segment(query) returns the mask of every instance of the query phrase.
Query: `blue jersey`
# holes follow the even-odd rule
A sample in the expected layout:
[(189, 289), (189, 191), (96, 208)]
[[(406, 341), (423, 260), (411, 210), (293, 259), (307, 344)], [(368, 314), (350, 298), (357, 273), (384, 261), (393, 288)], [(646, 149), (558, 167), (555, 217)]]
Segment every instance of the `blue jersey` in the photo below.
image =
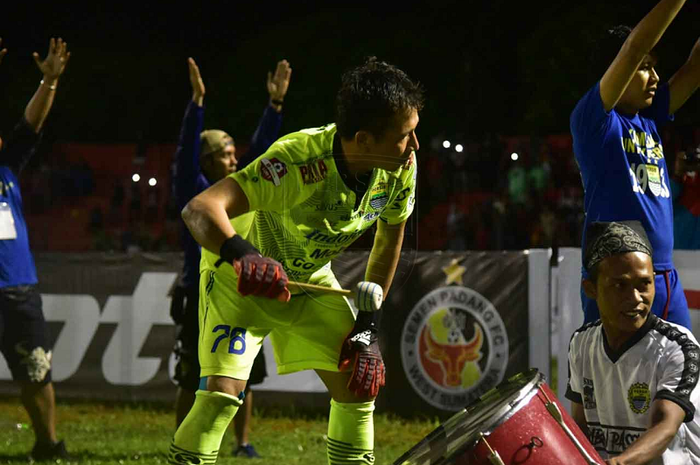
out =
[[(199, 158), (200, 142), (200, 134), (203, 130), (204, 108), (191, 101), (186, 110), (183, 120), (175, 158), (174, 193), (177, 205), (180, 210), (194, 197), (212, 185), (201, 170)], [(282, 116), (268, 105), (251, 140), (249, 148), (246, 154), (238, 159), (238, 171), (266, 150), (276, 139), (280, 129)], [(200, 246), (182, 223), (182, 236), (184, 251), (184, 261), (182, 279), (182, 284), (187, 287), (196, 286), (199, 282), (199, 270), (201, 255)]]
[(653, 248), (653, 261), (656, 270), (672, 270), (673, 230), (673, 213), (669, 175), (658, 127), (673, 118), (669, 114), (670, 92), (667, 84), (660, 85), (651, 106), (635, 115), (626, 115), (614, 109), (606, 113), (600, 94), (599, 82), (583, 96), (572, 112), (570, 121), (575, 156), (580, 169), (585, 195), (584, 199), (585, 219), (582, 250), (585, 250), (585, 232), (590, 222), (637, 220), (643, 224)]
[(23, 285), (32, 285), (38, 282), (34, 261), (29, 245), (29, 241), (26, 224), (23, 214), (22, 199), (18, 179), (18, 175), (33, 153), (40, 137), (34, 132), (24, 119), (22, 119), (0, 153), (0, 208), (5, 222), (9, 220), (8, 213), (12, 218), (16, 237), (12, 239), (0, 239), (0, 288), (11, 287)]

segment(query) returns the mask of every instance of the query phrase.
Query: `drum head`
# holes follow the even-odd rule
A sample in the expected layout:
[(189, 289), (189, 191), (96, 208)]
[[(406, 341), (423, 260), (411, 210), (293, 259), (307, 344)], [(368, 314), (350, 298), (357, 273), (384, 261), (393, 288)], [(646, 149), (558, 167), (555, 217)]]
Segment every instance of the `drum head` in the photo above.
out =
[(537, 386), (544, 381), (544, 376), (535, 369), (531, 369), (515, 375), (489, 391), (467, 407), (450, 418), (395, 462), (394, 465), (442, 465), (451, 463), (450, 459), (473, 447), (480, 438), (480, 434), (488, 435), (530, 401), (537, 391)]

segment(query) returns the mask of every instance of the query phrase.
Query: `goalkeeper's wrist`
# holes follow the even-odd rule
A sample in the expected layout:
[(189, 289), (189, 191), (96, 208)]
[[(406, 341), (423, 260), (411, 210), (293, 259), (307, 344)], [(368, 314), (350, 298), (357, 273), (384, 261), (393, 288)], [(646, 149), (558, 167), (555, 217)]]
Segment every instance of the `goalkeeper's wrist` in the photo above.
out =
[(374, 311), (358, 311), (356, 322), (356, 328), (379, 330), (381, 319), (382, 310), (380, 309)]
[(241, 237), (241, 236), (237, 234), (232, 237), (225, 240), (220, 249), (220, 257), (224, 260), (230, 263), (241, 258), (246, 255), (251, 254), (255, 254), (260, 255), (260, 253), (252, 244)]

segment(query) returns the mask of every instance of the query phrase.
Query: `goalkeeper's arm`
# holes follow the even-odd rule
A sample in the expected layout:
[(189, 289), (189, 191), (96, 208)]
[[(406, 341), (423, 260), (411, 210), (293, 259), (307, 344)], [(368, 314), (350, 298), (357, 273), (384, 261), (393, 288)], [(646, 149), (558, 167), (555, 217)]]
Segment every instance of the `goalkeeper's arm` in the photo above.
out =
[(385, 300), (391, 286), (399, 260), (403, 242), (404, 232), (406, 221), (396, 225), (390, 225), (381, 220), (377, 221), (377, 231), (366, 269), (365, 277), (365, 281), (373, 282), (378, 284), (383, 288)]
[(188, 203), (182, 211), (182, 217), (192, 236), (201, 246), (218, 255), (225, 240), (233, 237), (236, 233), (229, 219), (246, 213), (249, 208), (248, 198), (238, 183), (230, 177), (226, 177), (195, 197)]

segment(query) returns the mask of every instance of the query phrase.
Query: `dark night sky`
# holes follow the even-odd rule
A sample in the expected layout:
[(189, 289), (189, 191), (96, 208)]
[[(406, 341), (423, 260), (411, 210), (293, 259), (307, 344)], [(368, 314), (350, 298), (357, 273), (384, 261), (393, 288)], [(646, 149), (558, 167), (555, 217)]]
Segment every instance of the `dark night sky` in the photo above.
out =
[[(440, 1), (395, 3), (355, 2), (350, 6), (330, 6), (332, 2), (203, 2), (188, 9), (161, 2), (143, 2), (137, 7), (131, 4), (79, 7), (64, 2), (50, 7), (34, 2), (24, 11), (5, 11), (0, 20), (0, 35), (9, 52), (0, 66), (0, 96), (5, 104), (0, 119), (3, 130), (15, 121), (41, 78), (30, 55), (33, 50), (45, 54), (48, 37), (61, 35), (74, 55), (62, 80), (49, 128), (55, 138), (74, 141), (131, 142), (139, 140), (169, 142), (175, 141), (183, 109), (190, 95), (186, 58), (192, 55), (200, 65), (207, 88), (207, 127), (222, 127), (238, 138), (248, 139), (266, 102), (265, 77), (279, 59), (288, 58), (294, 71), (285, 109), (285, 132), (323, 124), (333, 119), (333, 101), (341, 72), (371, 54), (397, 65), (426, 86), (427, 100), (418, 134), (424, 139), (442, 133), (479, 137), (488, 130), (509, 134), (568, 132), (568, 114), (580, 95), (600, 76), (588, 76), (587, 57), (593, 52), (592, 40), (608, 27), (620, 23), (635, 24), (657, 2), (645, 0), (562, 2), (496, 0), (475, 2)], [(684, 62), (699, 32), (700, 5), (689, 1), (662, 40), (659, 73), (667, 78)], [(678, 115), (678, 121), (697, 123), (699, 101), (696, 95)]]

